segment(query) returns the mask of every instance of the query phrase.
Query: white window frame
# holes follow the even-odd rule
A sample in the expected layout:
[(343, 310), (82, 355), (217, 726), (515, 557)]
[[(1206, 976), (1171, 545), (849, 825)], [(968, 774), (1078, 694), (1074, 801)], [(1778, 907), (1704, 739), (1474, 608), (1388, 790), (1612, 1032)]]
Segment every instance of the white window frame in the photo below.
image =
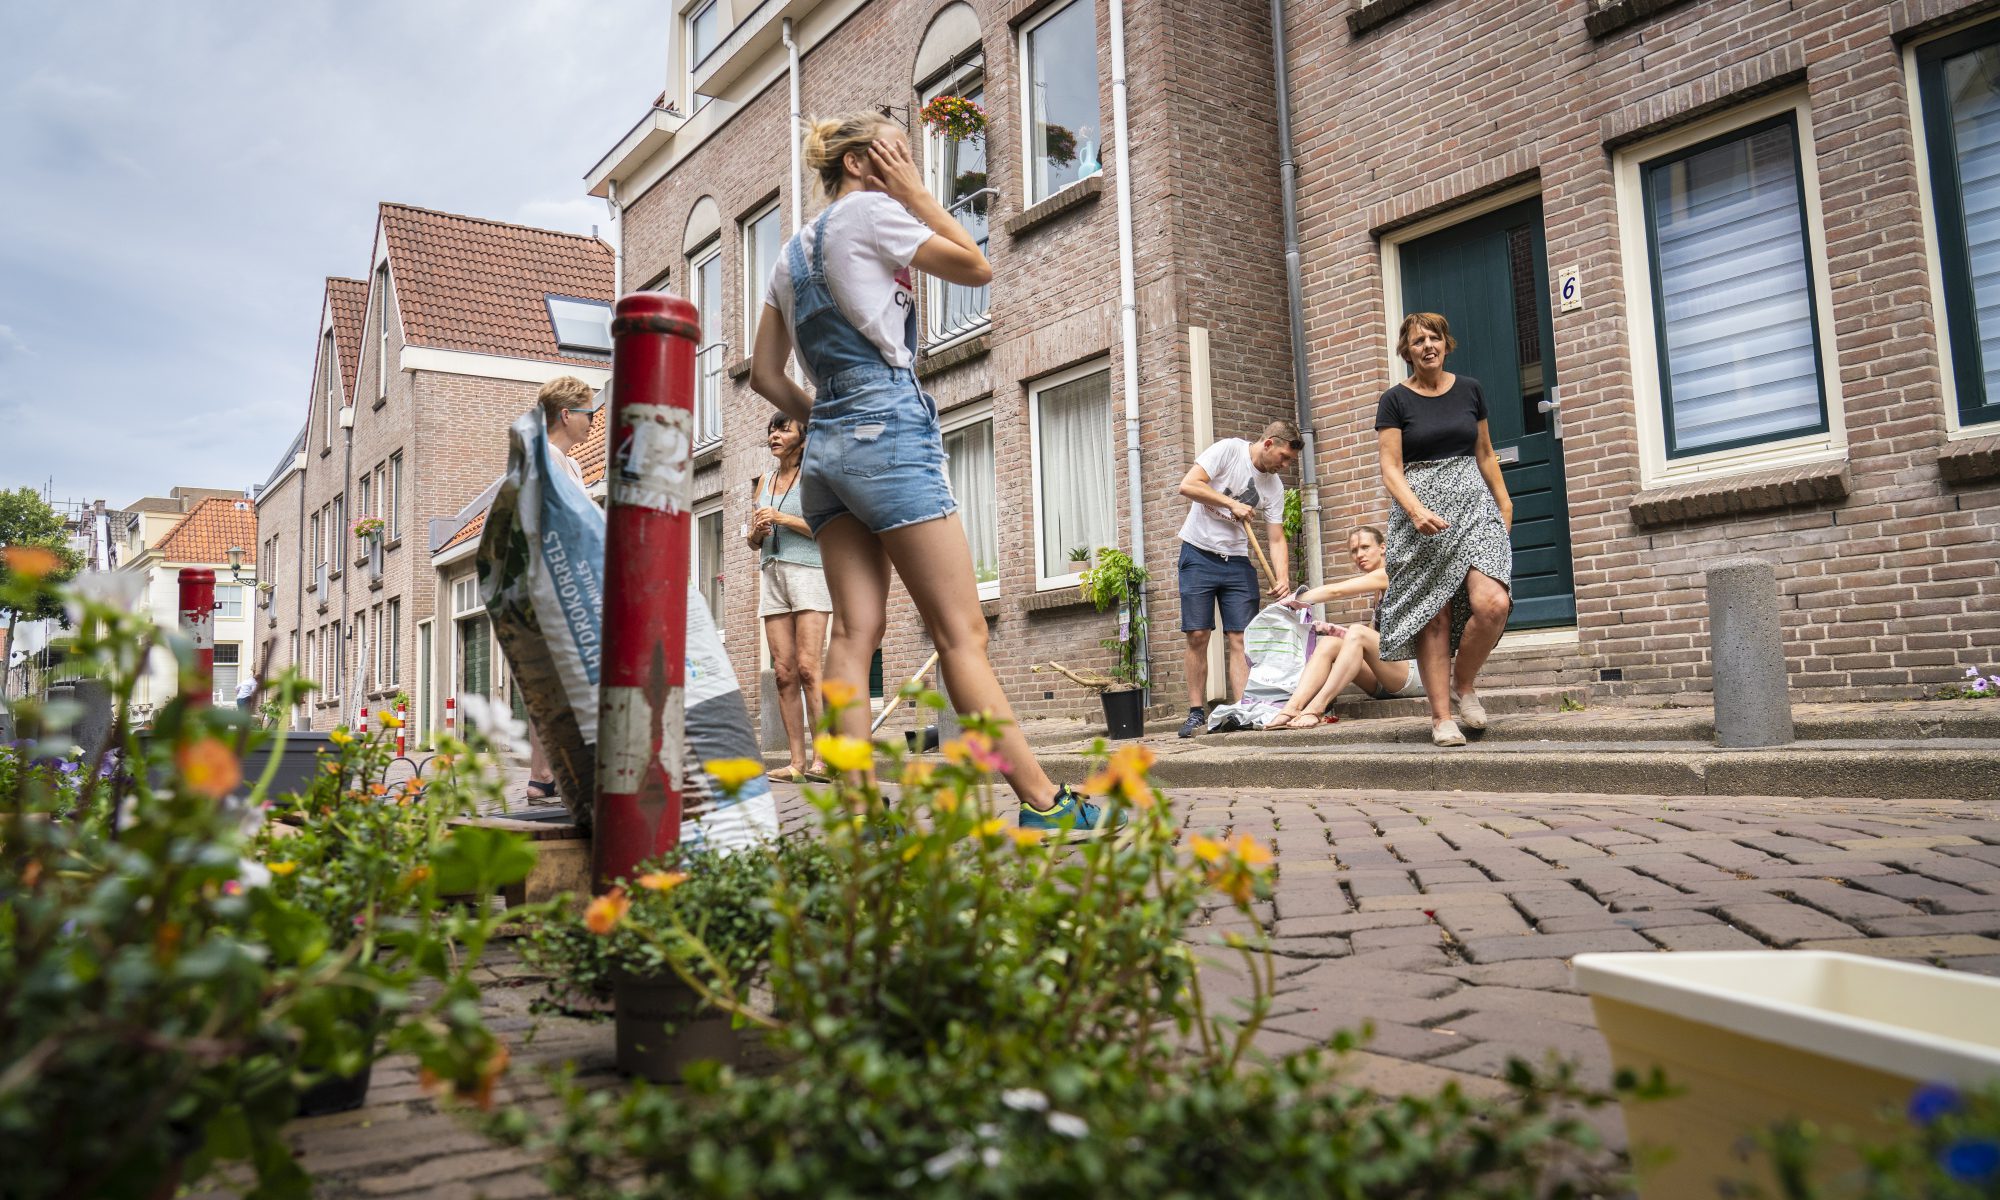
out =
[[(1034, 567), (1037, 593), (1079, 586), (1083, 572), (1079, 570), (1058, 576), (1046, 576), (1041, 572), (1044, 559), (1043, 528), (1041, 520), (1041, 475), (1039, 433), (1039, 409), (1041, 393), (1078, 379), (1101, 373), (1110, 374), (1111, 360), (1107, 355), (1034, 380), (1028, 384), (1028, 426), (1031, 448), (1031, 520), (1034, 536)], [(1113, 471), (1112, 492), (1115, 505), (1119, 493), (1120, 477), (1115, 443), (1112, 447)], [(1106, 438), (1112, 437), (1111, 431), (1107, 429)], [(998, 443), (996, 439), (996, 472)], [(1114, 517), (1113, 528), (1118, 528)]]
[(696, 94), (693, 85), (693, 76), (696, 69), (707, 57), (696, 58), (695, 50), (694, 27), (697, 20), (708, 11), (715, 10), (716, 42), (710, 53), (717, 51), (728, 36), (723, 27), (719, 0), (703, 0), (683, 8), (680, 18), (680, 33), (683, 44), (683, 74), (687, 87), (690, 115), (705, 104), (707, 98)]
[[(1626, 325), (1632, 373), (1642, 490), (1846, 458), (1847, 440), (1840, 383), (1839, 356), (1829, 281), (1822, 203), (1816, 166), (1816, 146), (1808, 97), (1803, 90), (1793, 90), (1750, 103), (1619, 150), (1614, 156), (1614, 178), (1624, 262), (1623, 283), (1628, 315)], [(1819, 362), (1827, 408), (1828, 430), (1792, 438), (1667, 460), (1665, 434), (1644, 192), (1643, 167), (1652, 160), (1750, 126), (1789, 114), (1795, 123), (1804, 198), (1802, 217), (1819, 339)]]
[[(959, 431), (982, 422), (994, 424), (993, 402), (989, 398), (958, 406), (940, 415), (940, 431), (943, 438)], [(1001, 593), (1001, 580), (997, 579), (977, 583), (978, 593), (981, 601), (997, 599)], [(1000, 444), (995, 424), (994, 439), (995, 503), (998, 508), (998, 464)], [(999, 512), (993, 514), (997, 533), (999, 523)], [(960, 512), (964, 512), (964, 504), (960, 501)]]
[(741, 243), (743, 315), (743, 346), (754, 347), (757, 323), (763, 304), (762, 283), (768, 281), (770, 269), (775, 263), (764, 264), (766, 270), (760, 273), (753, 268), (754, 244), (753, 227), (766, 216), (778, 216), (779, 237), (777, 255), (784, 255), (785, 240), (779, 198), (775, 198), (739, 222), (739, 239)]
[(377, 268), (378, 294), (377, 312), (378, 328), (378, 400), (387, 401), (388, 362), (390, 343), (388, 310), (390, 297), (390, 283), (388, 265), (386, 261)]
[(324, 335), (323, 348), (324, 370), (325, 419), (323, 430), (323, 449), (331, 450), (339, 410), (342, 406), (339, 391), (339, 378), (333, 331), (329, 328)]
[[(725, 369), (720, 353), (728, 342), (715, 336), (720, 330), (710, 330), (705, 322), (703, 332), (709, 340), (697, 348), (695, 363), (696, 379), (695, 411), (696, 423), (695, 447), (703, 450), (721, 439), (723, 430), (720, 377)], [(720, 261), (723, 254), (720, 236), (707, 241), (686, 257), (688, 272), (687, 295), (700, 315), (708, 306), (702, 292), (701, 271), (710, 261), (718, 261), (717, 291), (724, 291)], [(711, 387), (714, 399), (714, 428), (708, 428), (703, 413), (705, 390)], [(716, 296), (714, 307), (718, 325), (724, 323), (722, 296)]]
[[(485, 611), (479, 597), (477, 586), (477, 577), (475, 573), (468, 573), (451, 581), (449, 586), (452, 611), (450, 615), (453, 621), (463, 618), (477, 615)], [(466, 588), (466, 592), (460, 593), (461, 586)]]
[[(245, 585), (236, 583), (218, 583), (215, 588), (215, 619), (220, 620), (242, 620), (245, 616)], [(226, 592), (234, 596), (235, 612), (228, 612), (222, 607)]]
[[(721, 540), (725, 561), (728, 549), (728, 534), (722, 496), (718, 495), (696, 503), (690, 507), (690, 577), (694, 582), (697, 595), (702, 594), (700, 585), (706, 566), (701, 559), (701, 521), (712, 516), (725, 523)], [(719, 639), (726, 643), (727, 629), (723, 618), (718, 616), (715, 621)], [(728, 610), (725, 596), (722, 607), (725, 614)]]
[(389, 599), (384, 603), (381, 625), (383, 645), (383, 681), (386, 688), (400, 688), (401, 682), (400, 667), (400, 648), (401, 601), (399, 597)]
[[(1069, 0), (1065, 3), (1053, 4), (1019, 28), (1016, 43), (1016, 54), (1019, 70), (1017, 83), (1020, 97), (1020, 137), (1022, 176), (1022, 204), (1024, 209), (1033, 207), (1085, 182), (1088, 177), (1076, 179), (1040, 198), (1034, 198), (1033, 103), (1029, 38), (1032, 32), (1075, 5), (1084, 4), (1092, 9), (1093, 39), (1095, 35), (1095, 8), (1085, 0)], [(1102, 64), (1100, 60), (1095, 81), (1100, 91), (1099, 118), (1102, 122)], [(1104, 141), (1100, 127), (1098, 142), (1100, 148)]]
[(404, 468), (404, 453), (399, 450), (389, 456), (387, 479), (388, 486), (387, 507), (387, 537), (389, 541), (400, 541), (403, 531), (401, 497)]
[[(924, 282), (923, 344), (926, 351), (936, 351), (977, 336), (991, 327), (991, 294), (989, 285), (986, 313), (982, 319), (946, 336), (935, 335), (942, 318), (942, 308), (948, 289), (943, 281), (928, 276)], [(982, 92), (987, 81), (984, 54), (975, 54), (970, 60), (951, 69), (937, 79), (920, 93), (920, 107), (945, 94), (961, 95), (967, 80), (972, 77), (980, 78)], [(948, 208), (949, 182), (941, 171), (943, 135), (926, 130), (924, 151), (926, 183), (933, 197)], [(986, 140), (988, 187), (992, 187), (992, 142), (990, 136)], [(990, 195), (987, 199), (990, 247), (990, 224), (998, 209)], [(1024, 133), (1024, 151), (1028, 148)]]

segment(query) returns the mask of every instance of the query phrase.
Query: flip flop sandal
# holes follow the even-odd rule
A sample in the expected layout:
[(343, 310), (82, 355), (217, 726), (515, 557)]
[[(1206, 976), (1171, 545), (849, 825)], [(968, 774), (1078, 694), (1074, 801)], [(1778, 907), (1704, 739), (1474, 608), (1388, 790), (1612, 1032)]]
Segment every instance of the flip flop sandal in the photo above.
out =
[(766, 772), (767, 779), (773, 782), (795, 783), (800, 781), (803, 773), (794, 768), (788, 767)]
[(1305, 714), (1282, 710), (1272, 720), (1261, 727), (1264, 730), (1280, 730), (1298, 727), (1294, 724)]
[(1288, 727), (1294, 729), (1310, 729), (1322, 724), (1322, 718), (1315, 714), (1307, 713), (1295, 718)]
[(528, 799), (534, 800), (558, 798), (559, 792), (556, 782), (552, 780), (546, 781), (532, 779), (527, 782), (528, 794)]

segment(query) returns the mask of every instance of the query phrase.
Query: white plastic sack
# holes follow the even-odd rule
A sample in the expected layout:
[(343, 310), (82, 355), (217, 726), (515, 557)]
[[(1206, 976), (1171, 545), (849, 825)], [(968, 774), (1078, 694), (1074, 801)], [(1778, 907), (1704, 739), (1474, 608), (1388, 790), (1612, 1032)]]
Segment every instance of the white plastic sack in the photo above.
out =
[(1251, 666), (1243, 696), (1234, 703), (1216, 706), (1209, 713), (1208, 728), (1213, 732), (1260, 727), (1278, 713), (1296, 689), (1312, 649), (1312, 614), (1275, 602), (1256, 615), (1245, 628), (1244, 647)]
[[(511, 426), (508, 470), (488, 513), (477, 559), (481, 595), (573, 818), (587, 825), (594, 788), (606, 520), (603, 512), (564, 469), (555, 468), (539, 409), (525, 414)], [(684, 686), (683, 843), (731, 850), (777, 835), (778, 821), (768, 781), (760, 774), (730, 799), (701, 767), (703, 762), (731, 758), (761, 759), (737, 680), (704, 601), (690, 584)]]

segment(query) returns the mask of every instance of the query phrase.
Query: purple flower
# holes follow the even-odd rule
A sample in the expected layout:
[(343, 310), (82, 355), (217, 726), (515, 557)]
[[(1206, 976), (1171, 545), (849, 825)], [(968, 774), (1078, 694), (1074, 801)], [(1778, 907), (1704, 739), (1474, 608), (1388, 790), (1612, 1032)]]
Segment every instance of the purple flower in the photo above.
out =
[(2000, 1140), (1983, 1139), (1964, 1139), (1953, 1143), (1941, 1152), (1939, 1158), (1940, 1165), (1955, 1179), (1970, 1183), (1984, 1183), (2000, 1173)]
[(1959, 1093), (1950, 1086), (1938, 1084), (1926, 1084), (1918, 1088), (1911, 1097), (1907, 1109), (1908, 1118), (1917, 1126), (1928, 1126), (1944, 1115), (1957, 1111), (1961, 1105)]
[(1967, 667), (1965, 670), (1965, 678), (1977, 678), (1980, 673), (1977, 667)]
[(1988, 681), (1984, 678), (1975, 679), (1970, 689), (1976, 693), (1983, 693), (1987, 691), (1989, 686)]

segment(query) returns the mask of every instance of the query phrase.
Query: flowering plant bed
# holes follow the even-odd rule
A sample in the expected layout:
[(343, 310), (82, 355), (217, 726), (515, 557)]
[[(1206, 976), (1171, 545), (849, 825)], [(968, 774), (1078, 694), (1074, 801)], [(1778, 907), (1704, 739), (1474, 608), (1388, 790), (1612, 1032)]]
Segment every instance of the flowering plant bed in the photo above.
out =
[(357, 520), (353, 523), (351, 529), (353, 534), (358, 538), (371, 538), (381, 536), (386, 528), (385, 523), (380, 517), (365, 517)]
[(1964, 682), (1941, 687), (1935, 696), (1940, 699), (1992, 699), (2000, 696), (2000, 671), (1988, 671), (1976, 666), (1967, 666), (1964, 670)]

